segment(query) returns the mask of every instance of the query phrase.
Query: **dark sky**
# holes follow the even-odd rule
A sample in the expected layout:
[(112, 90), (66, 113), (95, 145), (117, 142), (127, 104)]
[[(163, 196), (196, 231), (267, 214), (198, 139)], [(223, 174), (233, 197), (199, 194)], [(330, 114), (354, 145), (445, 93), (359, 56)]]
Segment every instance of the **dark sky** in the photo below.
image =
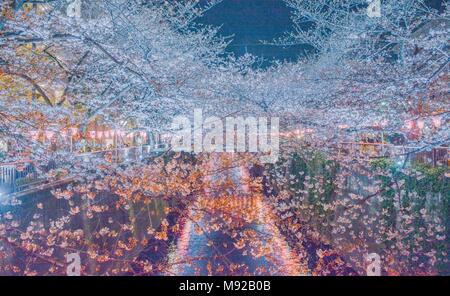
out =
[[(267, 59), (292, 60), (302, 54), (303, 50), (301, 46), (293, 46), (285, 48), (277, 46), (264, 45), (259, 42), (261, 40), (271, 40), (282, 35), (285, 32), (290, 30), (292, 24), (290, 18), (290, 13), (283, 0), (222, 0), (224, 1), (208, 12), (200, 21), (206, 24), (210, 24), (216, 26), (222, 26), (221, 34), (225, 36), (234, 35), (234, 41), (230, 46), (229, 50), (239, 56), (247, 52)], [(427, 0), (428, 3), (438, 9), (443, 0)]]
[(261, 44), (259, 40), (265, 40), (269, 41), (281, 35), (291, 28), (290, 12), (282, 0), (225, 0), (207, 13), (201, 20), (201, 22), (217, 26), (222, 26), (220, 33), (225, 36), (229, 36), (234, 35), (233, 42), (230, 46), (229, 50), (239, 55), (243, 55), (246, 51), (255, 55), (269, 59), (294, 59), (301, 51), (301, 47), (289, 47), (285, 48)]

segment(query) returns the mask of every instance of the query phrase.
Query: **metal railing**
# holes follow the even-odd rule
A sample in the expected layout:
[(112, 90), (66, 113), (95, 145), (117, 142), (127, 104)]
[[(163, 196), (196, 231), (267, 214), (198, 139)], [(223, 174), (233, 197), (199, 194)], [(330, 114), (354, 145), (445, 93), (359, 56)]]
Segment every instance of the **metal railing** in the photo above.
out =
[(17, 191), (18, 187), (19, 187), (21, 182), (27, 182), (35, 180), (37, 178), (37, 174), (34, 165), (31, 163), (8, 163), (6, 164), (0, 164), (0, 186), (2, 193), (8, 193)]
[(429, 164), (435, 166), (449, 166), (449, 161), (450, 147), (434, 147), (428, 151), (421, 148), (423, 147), (395, 145), (384, 143), (349, 142), (340, 142), (335, 149), (338, 155), (351, 155), (355, 157), (373, 158), (390, 157), (388, 158), (408, 157), (409, 162), (416, 162)]
[[(0, 164), (0, 192), (4, 194), (10, 194), (29, 190), (34, 187), (38, 188), (46, 184), (48, 180), (40, 180), (35, 168), (35, 165), (31, 162), (27, 163), (19, 162), (9, 163)], [(110, 158), (111, 162), (119, 163), (138, 162), (148, 157), (155, 156), (168, 150), (167, 145), (159, 145), (155, 146), (145, 145), (143, 146), (125, 147), (121, 148), (104, 150), (77, 154), (75, 157), (80, 159), (85, 162), (89, 162), (95, 159), (105, 159)]]

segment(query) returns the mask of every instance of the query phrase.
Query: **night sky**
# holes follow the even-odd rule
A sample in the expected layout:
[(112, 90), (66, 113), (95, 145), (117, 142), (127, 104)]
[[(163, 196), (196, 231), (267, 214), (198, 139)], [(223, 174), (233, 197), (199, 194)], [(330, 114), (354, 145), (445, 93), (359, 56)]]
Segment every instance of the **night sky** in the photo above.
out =
[(222, 25), (221, 34), (225, 36), (229, 36), (234, 35), (232, 43), (228, 49), (239, 56), (248, 52), (267, 59), (292, 60), (303, 51), (300, 46), (294, 46), (285, 48), (277, 46), (263, 45), (259, 40), (265, 40), (270, 41), (275, 38), (280, 36), (291, 28), (290, 12), (282, 0), (225, 0), (207, 13), (201, 20), (201, 22), (218, 26)]
[[(302, 46), (290, 46), (285, 48), (277, 46), (263, 45), (259, 40), (265, 40), (269, 41), (281, 36), (285, 32), (291, 29), (290, 11), (282, 0), (222, 0), (224, 1), (208, 12), (199, 22), (216, 26), (222, 26), (220, 33), (224, 36), (229, 36), (234, 35), (232, 44), (230, 45), (229, 50), (239, 56), (248, 52), (263, 58), (270, 60), (276, 59), (281, 60), (295, 60), (303, 51)], [(443, 0), (427, 0), (432, 6), (439, 8)]]

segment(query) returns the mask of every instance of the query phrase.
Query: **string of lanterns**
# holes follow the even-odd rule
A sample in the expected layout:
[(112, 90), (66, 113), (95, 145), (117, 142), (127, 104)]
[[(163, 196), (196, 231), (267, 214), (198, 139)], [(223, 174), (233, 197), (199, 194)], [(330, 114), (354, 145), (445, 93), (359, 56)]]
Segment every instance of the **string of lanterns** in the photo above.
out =
[[(86, 138), (91, 139), (103, 140), (104, 139), (113, 139), (116, 137), (122, 138), (126, 138), (130, 139), (136, 136), (146, 139), (147, 133), (144, 131), (135, 131), (129, 132), (121, 130), (106, 130), (104, 131), (88, 131), (86, 134)], [(82, 137), (82, 133), (79, 129), (75, 128), (70, 128), (67, 130), (63, 130), (58, 132), (52, 131), (30, 131), (29, 134), (33, 140), (37, 141), (43, 137), (47, 140), (52, 140), (58, 135), (63, 138), (74, 137)]]

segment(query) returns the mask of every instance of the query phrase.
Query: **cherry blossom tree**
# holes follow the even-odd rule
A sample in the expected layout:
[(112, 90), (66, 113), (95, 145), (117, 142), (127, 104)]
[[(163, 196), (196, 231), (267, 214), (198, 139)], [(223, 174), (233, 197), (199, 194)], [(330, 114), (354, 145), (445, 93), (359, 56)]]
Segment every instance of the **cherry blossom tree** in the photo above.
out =
[[(238, 57), (225, 53), (229, 40), (218, 35), (218, 29), (198, 24), (196, 20), (220, 1), (139, 1), (135, 0), (51, 1), (23, 1), (12, 10), (11, 2), (1, 2), (3, 15), (0, 24), (0, 136), (16, 143), (15, 153), (6, 154), (6, 161), (33, 162), (40, 165), (48, 181), (70, 180), (33, 199), (13, 198), (0, 211), (0, 274), (67, 274), (67, 254), (79, 254), (81, 275), (228, 274), (353, 275), (366, 273), (368, 253), (380, 255), (382, 273), (387, 275), (448, 273), (449, 188), (445, 164), (426, 165), (416, 160), (422, 152), (448, 145), (448, 3), (441, 12), (431, 9), (421, 0), (382, 1), (380, 17), (367, 15), (367, 2), (362, 0), (328, 1), (286, 0), (293, 11), (294, 30), (274, 42), (281, 45), (304, 44), (309, 53), (295, 63), (277, 62), (267, 68), (258, 67), (259, 58), (249, 55)], [(173, 116), (184, 115), (199, 107), (216, 116), (275, 116), (281, 118), (282, 154), (278, 163), (266, 165), (247, 152), (228, 155), (210, 153), (196, 154), (167, 152), (138, 162), (120, 162), (114, 150), (80, 155), (85, 144), (77, 140), (73, 150), (54, 148), (67, 140), (71, 129), (75, 128), (79, 139), (87, 138), (90, 125), (100, 124), (114, 130), (122, 128), (166, 131)], [(209, 257), (185, 250), (191, 237), (212, 252)], [(227, 255), (236, 252), (250, 258), (246, 265), (229, 262)], [(42, 139), (38, 131), (49, 131), (56, 136), (51, 143)], [(402, 145), (387, 145), (384, 137), (399, 138)], [(366, 133), (382, 134), (371, 138)]]
[[(366, 1), (309, 1), (295, 0), (286, 2), (293, 10), (294, 30), (274, 42), (282, 45), (303, 44), (311, 50), (304, 60), (298, 63), (281, 65), (283, 73), (292, 73), (281, 82), (289, 85), (288, 92), (298, 91), (291, 99), (291, 131), (286, 135), (290, 138), (285, 144), (285, 158), (268, 176), (273, 182), (269, 187), (274, 205), (282, 219), (280, 226), (293, 236), (304, 238), (297, 241), (300, 250), (313, 241), (315, 245), (327, 244), (319, 253), (320, 258), (339, 254), (346, 257), (321, 266), (312, 273), (323, 274), (335, 274), (337, 266), (344, 273), (349, 263), (357, 273), (365, 273), (365, 256), (372, 252), (380, 254), (384, 274), (435, 274), (442, 270), (448, 270), (448, 255), (446, 251), (448, 222), (448, 198), (440, 198), (447, 195), (445, 168), (441, 169), (412, 164), (420, 152), (439, 148), (448, 154), (448, 109), (445, 103), (448, 99), (448, 3), (441, 13), (431, 9), (422, 1), (382, 1), (380, 17), (372, 18), (366, 14)], [(359, 143), (358, 136), (363, 133), (390, 134), (403, 134), (403, 145), (412, 147), (373, 152), (370, 147), (383, 147), (368, 143)], [(411, 122), (420, 121), (420, 131), (411, 136)], [(371, 142), (380, 142), (374, 137)]]

